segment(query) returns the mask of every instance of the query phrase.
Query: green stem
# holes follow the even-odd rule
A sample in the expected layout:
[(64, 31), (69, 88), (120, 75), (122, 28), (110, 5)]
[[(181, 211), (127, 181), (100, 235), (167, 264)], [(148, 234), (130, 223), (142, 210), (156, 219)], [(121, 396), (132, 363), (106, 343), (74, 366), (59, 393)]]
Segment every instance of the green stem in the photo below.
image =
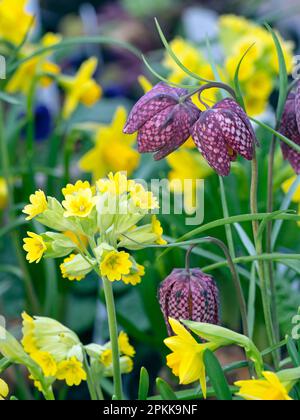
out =
[(118, 340), (118, 335), (116, 314), (113, 293), (112, 284), (107, 278), (103, 277), (103, 287), (105, 296), (109, 327), (111, 346), (112, 350), (113, 364), (114, 390), (114, 395), (117, 400), (123, 400), (122, 382), (120, 364), (120, 360)]
[(92, 401), (94, 401), (98, 400), (97, 393), (96, 394), (94, 379), (92, 373), (91, 368), (88, 362), (87, 357), (84, 350), (83, 349), (84, 357), (84, 366), (87, 376), (87, 384), (90, 395)]

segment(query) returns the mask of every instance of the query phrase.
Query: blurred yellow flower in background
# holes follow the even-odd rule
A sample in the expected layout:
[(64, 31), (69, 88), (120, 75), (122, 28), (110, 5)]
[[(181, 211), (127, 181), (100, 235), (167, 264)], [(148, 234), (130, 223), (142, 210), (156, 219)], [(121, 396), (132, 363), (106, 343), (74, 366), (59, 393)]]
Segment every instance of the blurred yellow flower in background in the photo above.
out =
[(134, 170), (138, 167), (140, 160), (140, 155), (134, 148), (136, 140), (136, 135), (123, 134), (123, 130), (127, 117), (127, 113), (125, 108), (121, 106), (117, 108), (117, 109), (110, 125), (100, 125), (95, 135), (95, 146), (84, 155), (79, 162), (79, 166), (82, 171), (92, 173), (93, 180), (95, 181), (105, 176), (111, 171), (115, 172), (120, 171), (127, 171), (128, 175), (132, 174)]
[(47, 248), (41, 236), (32, 232), (27, 232), (28, 237), (23, 239), (24, 243), (23, 248), (27, 253), (26, 258), (29, 262), (30, 263), (36, 262), (37, 263), (40, 261), (43, 255)]
[(96, 57), (92, 57), (81, 64), (80, 68), (75, 76), (60, 76), (59, 82), (66, 93), (62, 114), (64, 119), (69, 118), (80, 104), (82, 104), (88, 107), (95, 105), (102, 95), (102, 89), (98, 83), (92, 78), (95, 72), (98, 64), (98, 61)]
[(42, 213), (46, 210), (48, 206), (47, 201), (45, 194), (42, 190), (38, 190), (33, 194), (30, 195), (29, 200), (31, 204), (26, 205), (22, 211), (23, 213), (27, 214), (26, 220), (30, 220), (36, 216)]
[(5, 381), (0, 378), (0, 400), (3, 400), (8, 396), (9, 390), (8, 386)]
[(34, 18), (31, 14), (26, 11), (28, 0), (0, 0), (0, 38), (17, 45), (21, 44), (33, 23)]
[(278, 377), (275, 373), (266, 371), (262, 373), (265, 379), (254, 380), (256, 379), (240, 381), (235, 382), (235, 386), (239, 387), (240, 391), (236, 395), (240, 396), (246, 400), (268, 400), (266, 401), (275, 400), (292, 400), (292, 398), (288, 396), (288, 391), (285, 387), (280, 381)]
[(0, 209), (4, 209), (7, 205), (8, 201), (8, 190), (7, 183), (4, 178), (0, 177)]

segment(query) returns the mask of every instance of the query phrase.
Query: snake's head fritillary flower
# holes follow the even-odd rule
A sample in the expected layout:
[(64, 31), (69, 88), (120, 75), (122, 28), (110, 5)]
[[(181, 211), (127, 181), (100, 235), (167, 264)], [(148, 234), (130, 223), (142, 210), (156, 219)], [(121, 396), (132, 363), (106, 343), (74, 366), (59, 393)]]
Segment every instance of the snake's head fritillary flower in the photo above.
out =
[(252, 160), (256, 137), (248, 116), (234, 99), (226, 98), (218, 103), (212, 108), (202, 112), (199, 118), (192, 128), (192, 137), (196, 145), (209, 164), (220, 176), (229, 176), (231, 163), (239, 155), (248, 160)]
[[(279, 132), (287, 137), (295, 143), (300, 145), (300, 82), (295, 93), (291, 92), (288, 97), (285, 106), (280, 127)], [(281, 147), (284, 159), (288, 160), (294, 170), (298, 174), (300, 174), (300, 153), (295, 150), (289, 146), (285, 143), (281, 142)]]
[(141, 153), (154, 153), (155, 160), (160, 160), (174, 151), (178, 148), (189, 138), (191, 126), (195, 123), (201, 113), (189, 98), (185, 96), (189, 93), (186, 89), (171, 87), (162, 82), (156, 85), (137, 102), (130, 113), (123, 131), (128, 134), (138, 131), (138, 151)]
[(219, 320), (219, 293), (214, 279), (210, 276), (203, 273), (199, 268), (189, 270), (183, 269), (174, 269), (171, 273), (162, 283), (159, 290), (159, 301), (167, 327), (169, 335), (173, 334), (169, 322), (169, 318), (189, 320), (213, 324), (218, 324)]

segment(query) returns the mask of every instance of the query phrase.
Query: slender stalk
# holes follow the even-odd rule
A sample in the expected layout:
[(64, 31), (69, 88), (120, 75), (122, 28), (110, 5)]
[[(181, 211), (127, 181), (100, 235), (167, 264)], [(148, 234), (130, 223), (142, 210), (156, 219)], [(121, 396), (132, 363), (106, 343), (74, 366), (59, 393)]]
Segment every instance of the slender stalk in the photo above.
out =
[(96, 393), (94, 381), (90, 366), (89, 365), (85, 352), (84, 353), (84, 366), (87, 376), (87, 384), (89, 391), (92, 402), (98, 400), (97, 393)]

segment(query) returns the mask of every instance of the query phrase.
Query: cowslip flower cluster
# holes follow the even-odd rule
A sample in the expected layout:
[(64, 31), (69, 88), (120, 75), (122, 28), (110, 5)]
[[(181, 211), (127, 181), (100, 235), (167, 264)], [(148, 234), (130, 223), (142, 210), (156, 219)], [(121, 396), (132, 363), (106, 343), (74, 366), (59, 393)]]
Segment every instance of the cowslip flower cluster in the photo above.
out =
[(152, 215), (150, 222), (145, 224), (140, 224), (148, 213), (159, 208), (158, 202), (154, 195), (141, 184), (127, 178), (126, 174), (120, 173), (111, 174), (106, 179), (99, 179), (93, 188), (87, 181), (78, 181), (74, 184), (68, 184), (62, 191), (64, 198), (61, 203), (53, 197), (48, 197), (40, 190), (30, 196), (30, 203), (23, 210), (29, 220), (33, 218), (42, 224), (54, 230), (39, 235), (33, 232), (28, 232), (28, 237), (24, 238), (24, 249), (27, 253), (26, 259), (31, 263), (38, 262), (43, 258), (65, 258), (60, 266), (63, 277), (73, 281), (80, 281), (94, 269), (100, 277), (105, 277), (111, 282), (122, 281), (126, 284), (136, 285), (141, 282), (141, 278), (145, 273), (144, 267), (137, 263), (131, 255), (123, 249), (136, 250), (153, 245), (162, 245), (166, 243), (162, 236), (163, 230), (156, 215)]

